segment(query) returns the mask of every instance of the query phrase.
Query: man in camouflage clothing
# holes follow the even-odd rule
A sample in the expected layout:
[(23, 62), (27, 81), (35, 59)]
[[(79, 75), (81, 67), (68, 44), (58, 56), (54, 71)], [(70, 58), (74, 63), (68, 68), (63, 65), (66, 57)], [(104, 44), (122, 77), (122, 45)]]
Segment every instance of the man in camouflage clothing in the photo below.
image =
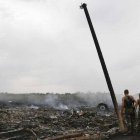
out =
[(138, 128), (137, 129), (139, 133), (140, 131), (140, 92), (139, 94), (139, 99), (137, 100), (139, 108), (138, 115)]
[[(127, 122), (127, 126), (126, 124), (127, 129), (127, 133), (123, 135), (129, 135), (133, 134), (134, 128), (134, 115), (136, 112), (137, 108), (137, 104), (138, 104), (136, 100), (134, 98), (134, 97), (129, 95), (129, 91), (128, 90), (124, 90), (124, 95), (126, 95), (122, 98), (122, 102), (121, 113), (123, 116), (124, 107), (125, 109), (125, 114)], [(135, 101), (135, 106), (134, 107), (134, 103)]]

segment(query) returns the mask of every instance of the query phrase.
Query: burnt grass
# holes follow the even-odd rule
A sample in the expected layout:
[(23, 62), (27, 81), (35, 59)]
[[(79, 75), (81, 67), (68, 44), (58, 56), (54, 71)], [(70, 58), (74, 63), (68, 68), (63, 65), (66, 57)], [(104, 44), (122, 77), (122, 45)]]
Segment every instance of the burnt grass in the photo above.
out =
[(26, 140), (38, 139), (51, 140), (51, 139), (55, 140), (62, 139), (77, 140), (88, 139), (86, 140), (95, 139), (102, 139), (107, 138), (114, 134), (118, 134), (118, 121), (115, 113), (113, 108), (109, 106), (108, 109), (109, 109), (107, 113), (102, 112), (98, 113), (100, 108), (97, 109), (97, 103), (94, 104), (86, 101), (86, 100), (78, 95), (72, 95), (68, 94), (64, 95), (60, 95), (48, 94), (4, 94), (4, 93), (0, 95), (1, 99), (0, 100), (0, 139), (15, 140), (22, 140), (28, 139)]

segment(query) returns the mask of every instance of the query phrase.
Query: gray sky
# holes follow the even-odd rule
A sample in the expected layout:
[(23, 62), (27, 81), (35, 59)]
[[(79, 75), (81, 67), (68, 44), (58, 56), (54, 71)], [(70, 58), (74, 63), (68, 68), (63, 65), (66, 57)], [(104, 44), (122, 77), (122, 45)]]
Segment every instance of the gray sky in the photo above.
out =
[(54, 92), (60, 93), (81, 91), (85, 92), (89, 91), (94, 92), (98, 91), (109, 92), (99, 60), (86, 19), (84, 12), (84, 10), (80, 10), (79, 6), (84, 2), (86, 3), (100, 44), (115, 92), (117, 94), (123, 93), (123, 89), (129, 89), (131, 94), (135, 94), (140, 92), (140, 32), (140, 0), (93, 0), (95, 1), (88, 0), (82, 1), (84, 0), (0, 0), (0, 92), (28, 93), (31, 92)]

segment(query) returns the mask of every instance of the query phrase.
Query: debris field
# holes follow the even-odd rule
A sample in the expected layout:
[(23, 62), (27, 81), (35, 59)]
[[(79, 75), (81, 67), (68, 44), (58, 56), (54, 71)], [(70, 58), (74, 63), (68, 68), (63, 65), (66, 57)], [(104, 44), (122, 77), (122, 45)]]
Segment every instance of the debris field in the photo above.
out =
[(75, 108), (63, 109), (57, 109), (55, 108), (42, 105), (34, 106), (36, 105), (16, 105), (12, 106), (6, 105), (0, 107), (0, 139), (15, 140), (35, 140), (39, 139), (48, 140), (80, 140), (101, 139), (106, 138), (110, 135), (116, 133), (118, 130), (118, 121), (113, 109), (109, 108), (109, 112), (104, 112), (104, 107), (102, 106), (100, 111), (99, 107), (87, 106), (79, 106), (74, 109)]

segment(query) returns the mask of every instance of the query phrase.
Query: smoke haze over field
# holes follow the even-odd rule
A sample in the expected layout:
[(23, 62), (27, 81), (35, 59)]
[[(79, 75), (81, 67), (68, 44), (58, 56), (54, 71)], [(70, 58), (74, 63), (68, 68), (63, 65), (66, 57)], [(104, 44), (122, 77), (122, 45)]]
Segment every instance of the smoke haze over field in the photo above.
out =
[[(4, 93), (0, 93), (0, 106), (1, 104), (12, 105), (16, 104), (23, 105), (30, 105), (32, 109), (33, 108), (38, 108), (35, 106), (40, 105), (46, 106), (58, 109), (64, 109), (75, 108), (78, 106), (92, 106), (96, 107), (99, 103), (104, 103), (108, 105), (109, 106), (113, 106), (113, 104), (109, 93), (103, 93), (99, 92), (95, 93), (87, 92), (89, 93), (84, 93), (76, 92), (78, 93), (69, 94), (71, 93), (59, 94), (48, 93), (44, 94), (40, 93), (22, 94), (16, 94)], [(122, 101), (123, 94), (119, 94), (116, 96), (118, 101), (118, 105), (121, 105)], [(138, 99), (138, 95), (134, 95), (135, 99)]]
[(140, 92), (139, 82), (140, 84), (140, 52), (140, 38), (139, 40), (140, 32), (140, 19), (139, 15), (140, 11), (140, 0), (114, 0), (116, 1), (108, 0), (93, 0), (95, 1), (87, 0), (86, 1), (80, 0), (35, 0), (0, 0), (0, 92), (25, 93), (39, 92), (42, 93), (50, 92), (59, 93), (64, 93), (68, 92), (73, 93), (77, 91), (85, 92), (89, 91), (94, 92), (99, 91), (108, 92), (107, 85), (104, 76), (97, 54), (85, 16), (84, 11), (78, 8), (82, 2), (86, 2), (100, 44), (116, 95), (117, 94), (123, 94), (124, 89), (129, 89), (131, 95)]

